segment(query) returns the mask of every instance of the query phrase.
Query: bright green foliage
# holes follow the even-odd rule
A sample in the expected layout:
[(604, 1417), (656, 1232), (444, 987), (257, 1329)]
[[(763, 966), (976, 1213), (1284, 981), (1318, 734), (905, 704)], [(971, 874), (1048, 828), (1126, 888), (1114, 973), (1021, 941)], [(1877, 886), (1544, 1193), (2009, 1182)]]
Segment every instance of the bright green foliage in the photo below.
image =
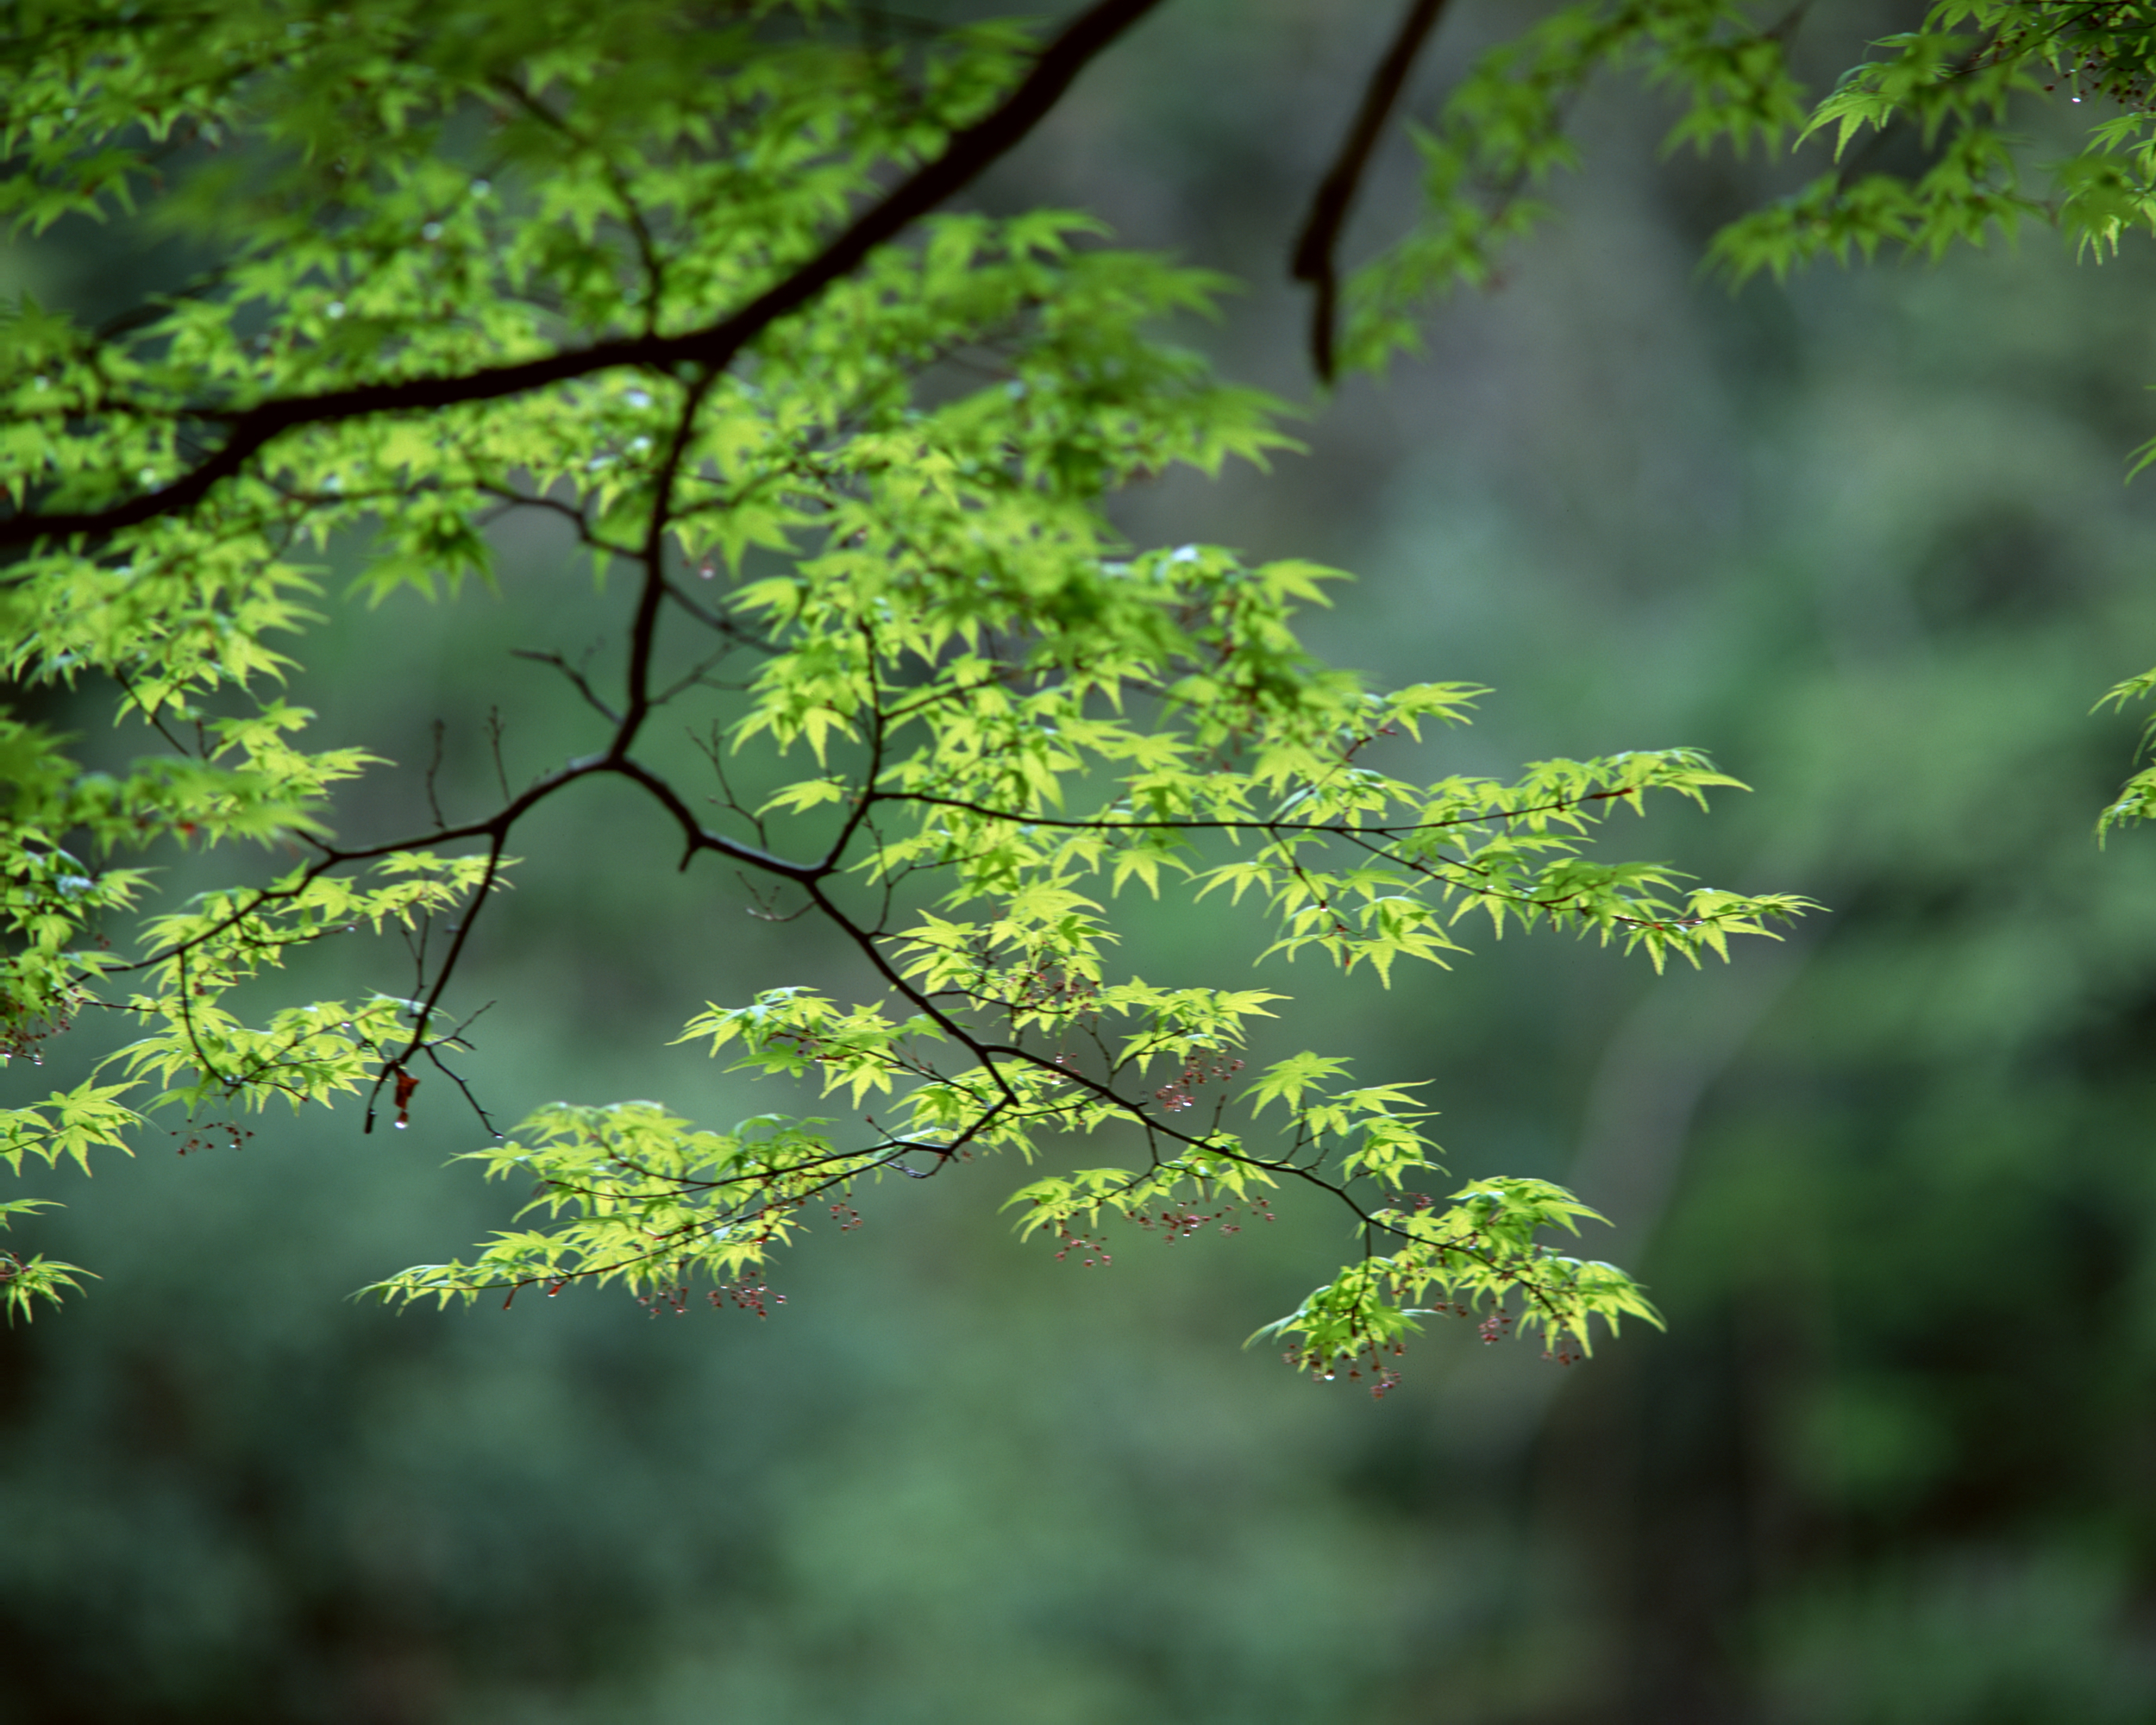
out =
[[(26, 1320), (34, 1317), (34, 1302), (41, 1299), (58, 1305), (67, 1292), (79, 1290), (78, 1276), (90, 1274), (79, 1266), (38, 1255), (26, 1261), (9, 1251), (0, 1250), (0, 1306), (10, 1324), (19, 1313)], [(9, 1216), (32, 1214), (40, 1209), (52, 1208), (47, 1201), (35, 1200), (0, 1200), (0, 1228), (7, 1227)]]
[[(2100, 840), (2116, 828), (2156, 819), (2156, 766), (2140, 770), (2128, 780), (2113, 801), (2100, 813), (2096, 830)], [(2128, 702), (2147, 698), (2156, 687), (2156, 670), (2147, 671), (2121, 682), (2106, 694), (2099, 706), (2124, 706)], [(2156, 743), (2156, 727), (2143, 737), (2145, 744)]]
[[(1827, 258), (1873, 257), (1883, 248), (1939, 257), (1952, 244), (2013, 234), (2028, 216), (2053, 223), (2090, 255), (2114, 254), (2128, 230), (2156, 229), (2156, 6), (2052, 0), (1950, 0), (1933, 7), (1920, 28), (1885, 38), (1815, 104), (1790, 73), (1786, 53), (1792, 37), (1815, 23), (1804, 7), (1745, 6), (1726, 0), (1585, 0), (1556, 10), (1485, 53), (1450, 91), (1432, 124), (1415, 135), (1423, 157), (1424, 212), (1415, 229), (1362, 270), (1351, 285), (1344, 353), (1350, 364), (1379, 368), (1397, 348), (1414, 345), (1416, 313), (1456, 285), (1489, 283), (1507, 245), (1549, 212), (1526, 195), (1579, 161), (1567, 128), (1576, 99), (1602, 72), (1632, 71), (1673, 97), (1679, 110), (1665, 146), (1776, 152), (1792, 143), (1832, 144), (1833, 167), (1788, 198), (1731, 223), (1714, 239), (1708, 255), (1736, 281)], [(1905, 132), (1920, 142), (1926, 160), (1914, 173), (1875, 169), (1877, 147)], [(2079, 134), (2069, 153), (2033, 141), (2025, 129), (2043, 109)]]
[(1587, 85), (1604, 70), (1634, 70), (1677, 98), (1683, 108), (1666, 144), (1703, 151), (1726, 141), (1740, 154), (1755, 142), (1771, 150), (1804, 121), (1803, 93), (1787, 69), (1782, 33), (1731, 0), (1585, 0), (1558, 9), (1484, 54), (1451, 91), (1433, 124), (1415, 135), (1422, 158), (1423, 213), (1414, 230), (1359, 273), (1350, 285), (1343, 356), (1348, 366), (1380, 368), (1395, 348), (1416, 345), (1418, 313), (1453, 285), (1482, 286), (1495, 275), (1504, 248), (1550, 212), (1526, 194), (1579, 161), (1567, 128), (1571, 109)]
[[(1383, 693), (1310, 658), (1294, 631), (1333, 574), (1199, 546), (1134, 553), (1100, 514), (1105, 492), (1175, 462), (1207, 471), (1282, 447), (1267, 399), (1222, 384), (1151, 326), (1210, 305), (1215, 279), (1107, 245), (1083, 216), (939, 215), (796, 292), (847, 215), (983, 117), (1027, 66), (1025, 38), (997, 28), (888, 47), (834, 7), (755, 5), (714, 23), (674, 6), (461, 0), (332, 9), (266, 1), (201, 13), (150, 6), (20, 8), (0, 128), (15, 162), (0, 203), (28, 227), (133, 206), (216, 245), (223, 260), (191, 289), (99, 331), (24, 301), (0, 328), (0, 477), (18, 510), (63, 518), (5, 570), (11, 675), (97, 693), (152, 751), (123, 777), (84, 773), (45, 731), (5, 728), (8, 1051), (22, 1055), (91, 1006), (132, 1014), (143, 1032), (90, 1082), (0, 1119), (10, 1164), (121, 1147), (153, 1107), (204, 1119), (360, 1093), (404, 1111), (423, 1070), (464, 1080), (457, 972), (523, 816), (592, 778), (624, 779), (653, 797), (724, 894), (742, 876), (853, 944), (864, 991), (850, 1002), (793, 988), (694, 1015), (682, 1039), (840, 1101), (846, 1119), (774, 1114), (706, 1132), (651, 1103), (543, 1107), (475, 1159), (533, 1192), (534, 1225), (380, 1284), (396, 1300), (620, 1280), (647, 1300), (683, 1301), (699, 1281), (759, 1308), (770, 1253), (867, 1182), (1011, 1151), (1044, 1170), (1011, 1200), (1021, 1227), (1092, 1251), (1112, 1219), (1183, 1231), (1300, 1185), (1344, 1205), (1358, 1256), (1270, 1333), (1310, 1371), (1375, 1370), (1430, 1310), (1524, 1321), (1564, 1355), (1646, 1302), (1624, 1275), (1544, 1244), (1589, 1213), (1542, 1182), (1489, 1179), (1440, 1201), (1409, 1189), (1440, 1173), (1414, 1098), (1313, 1051), (1243, 1074), (1251, 1022), (1285, 1009), (1269, 989), (1159, 986), (1115, 967), (1113, 902), (1126, 889), (1266, 912), (1272, 951), (1390, 978), (1401, 960), (1445, 962), (1466, 924), (1564, 927), (1694, 963), (1802, 902), (1688, 888), (1664, 865), (1602, 859), (1589, 845), (1606, 812), (1733, 783), (1683, 748), (1534, 764), (1508, 781), (1407, 768), (1425, 729), (1462, 722), (1476, 690), (1439, 682)], [(566, 522), (621, 596), (619, 680), (604, 690), (561, 665), (590, 707), (592, 745), (473, 822), (355, 840), (334, 822), (338, 784), (380, 763), (352, 749), (312, 752), (279, 682), (332, 596), (315, 556), (334, 537), (372, 542), (357, 595), (454, 593), (467, 574), (543, 605), (494, 562), (486, 524), (521, 511)], [(1778, 60), (1723, 6), (1567, 11), (1471, 79), (1431, 158), (1526, 179), (1562, 158), (1554, 117), (1592, 65), (1631, 55), (1694, 93), (1684, 138), (1771, 133), (1791, 116)], [(457, 918), (414, 997), (274, 1005), (273, 985), (290, 950), (344, 934), (421, 930)], [(285, 857), (147, 916), (145, 847), (247, 840)], [(1364, 350), (1397, 338), (1395, 303), (1505, 225), (1463, 218), (1373, 297)], [(650, 752), (658, 713), (710, 739), (708, 775), (677, 784)], [(8, 1259), (10, 1309), (66, 1287), (68, 1266)]]
[[(1787, 201), (1734, 223), (1716, 238), (1714, 256), (1739, 280), (1764, 269), (1777, 276), (1823, 254), (1839, 259), (1893, 247), (1936, 258), (1958, 242), (1981, 245), (1994, 231), (2011, 238), (2027, 217), (2052, 223), (2084, 254), (2102, 260), (2132, 230), (2156, 231), (2156, 7), (2142, 3), (1978, 3), (1950, 0), (1932, 8), (1921, 28), (1884, 39), (1814, 110), (1803, 135), (1831, 135), (1837, 166)], [(2156, 816), (2156, 772), (2134, 775), (2099, 817), (2099, 834)], [(1915, 133), (1928, 160), (1915, 175), (1864, 171), (1868, 157), (1898, 130)], [(2068, 117), (2077, 135), (2071, 144), (2036, 143), (2019, 127)], [(2156, 683), (2153, 673), (2121, 683), (2105, 699), (2112, 706), (2147, 694)], [(2156, 442), (2140, 450), (2135, 471), (2156, 461)]]
[[(2156, 59), (2156, 9), (2142, 4), (1963, 3), (1934, 5), (1921, 28), (1884, 39), (1813, 112), (1803, 135), (1831, 136), (1836, 166), (1787, 201), (1733, 224), (1715, 242), (1716, 257), (1739, 279), (1764, 268), (1779, 275), (1817, 256), (1872, 255), (1884, 245), (1936, 256), (1958, 242), (1981, 243), (1993, 230), (2011, 236), (2027, 216), (2053, 222), (2086, 254), (2113, 254), (2128, 229), (2156, 228), (2156, 139), (2149, 103)], [(1866, 171), (1876, 147), (1899, 128), (1915, 133), (1928, 160), (1915, 174)], [(2055, 116), (2076, 108), (2077, 147), (2068, 154), (2021, 131), (2046, 107)]]
[[(1841, 262), (1898, 250), (1936, 260), (1954, 245), (2014, 236), (2029, 217), (2053, 224), (2086, 257), (2114, 255), (2129, 231), (2156, 231), (2156, 5), (2043, 0), (1941, 0), (1915, 28), (1884, 38), (1815, 105), (1789, 72), (1785, 49), (1809, 9), (1751, 8), (1714, 0), (1591, 0), (1560, 9), (1482, 55), (1451, 91), (1432, 127), (1416, 135), (1424, 160), (1424, 214), (1413, 230), (1351, 279), (1341, 348), (1346, 365), (1380, 369), (1396, 348), (1415, 345), (1417, 314), (1454, 285), (1482, 286), (1495, 277), (1503, 248), (1549, 212), (1524, 195), (1578, 160), (1566, 128), (1574, 100), (1604, 70), (1635, 69), (1681, 104), (1666, 147), (1831, 145), (1833, 166), (1787, 198), (1727, 224), (1709, 244), (1708, 260), (1736, 283), (1765, 272), (1777, 279), (1823, 256)], [(2156, 768), (2134, 777), (2100, 819), (2100, 832), (2156, 815)], [(1915, 141), (1924, 160), (1913, 172), (1877, 166), (1882, 147)], [(2111, 692), (2114, 704), (2148, 693), (2151, 679), (2140, 677)], [(2156, 441), (2139, 451), (2135, 471), (2156, 462)], [(2042, 121), (2052, 131), (2039, 143), (2028, 129)], [(2071, 141), (2053, 141), (2063, 121)]]

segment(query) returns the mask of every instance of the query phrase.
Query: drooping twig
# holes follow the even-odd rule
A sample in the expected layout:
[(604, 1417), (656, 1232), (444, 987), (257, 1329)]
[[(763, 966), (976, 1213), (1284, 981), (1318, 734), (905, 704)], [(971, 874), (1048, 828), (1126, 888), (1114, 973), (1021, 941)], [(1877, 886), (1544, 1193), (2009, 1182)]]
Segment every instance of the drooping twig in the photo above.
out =
[(1359, 108), (1331, 166), (1314, 195), (1294, 253), (1290, 277), (1316, 289), (1309, 336), (1313, 363), (1321, 380), (1329, 384), (1335, 378), (1338, 286), (1337, 245), (1374, 147), (1399, 97), (1420, 48), (1435, 28), (1447, 0), (1410, 0), (1409, 10), (1386, 53), (1366, 83)]

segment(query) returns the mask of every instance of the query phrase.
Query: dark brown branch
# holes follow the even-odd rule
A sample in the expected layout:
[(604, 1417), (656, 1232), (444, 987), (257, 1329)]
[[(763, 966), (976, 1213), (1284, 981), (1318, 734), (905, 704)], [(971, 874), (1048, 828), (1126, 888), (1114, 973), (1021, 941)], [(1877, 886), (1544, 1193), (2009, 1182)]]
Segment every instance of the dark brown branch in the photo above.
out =
[(300, 895), (312, 882), (340, 867), (471, 838), (486, 837), (498, 846), (526, 812), (571, 784), (599, 773), (616, 774), (642, 785), (683, 828), (689, 856), (706, 849), (743, 865), (792, 880), (818, 879), (830, 869), (790, 862), (768, 851), (701, 828), (680, 795), (661, 779), (632, 760), (590, 756), (573, 761), (535, 782), (488, 819), (435, 830), (417, 837), (360, 847), (342, 847), (311, 839), (323, 854), (288, 887), (258, 889), (250, 900), (195, 935), (140, 960), (103, 967), (98, 974), (115, 975), (143, 970), (181, 957), (270, 906)]
[(1447, 0), (1411, 0), (1407, 15), (1364, 88), (1362, 102), (1332, 166), (1314, 195), (1291, 261), (1291, 279), (1313, 285), (1317, 294), (1309, 332), (1313, 364), (1325, 383), (1334, 380), (1338, 288), (1337, 244), (1372, 153), (1421, 47), (1437, 24)]
[(665, 572), (665, 538), (670, 521), (673, 496), (692, 442), (698, 417), (716, 374), (708, 369), (688, 385), (661, 466), (655, 479), (651, 514), (638, 558), (643, 568), (643, 577), (631, 626), (627, 656), (625, 705), (610, 753), (612, 759), (624, 758), (651, 711), (650, 675), (661, 607), (669, 586)]
[(1491, 810), (1437, 821), (1382, 823), (1354, 827), (1343, 821), (1300, 822), (1281, 819), (1210, 819), (1181, 817), (1147, 819), (1112, 813), (1094, 818), (1060, 818), (1033, 812), (1000, 809), (968, 800), (923, 792), (880, 791), (874, 794), (878, 801), (917, 803), (956, 809), (989, 819), (1071, 831), (1254, 831), (1341, 836), (1354, 834), (1387, 836), (1509, 822), (1542, 814), (1559, 815), (1592, 802), (1635, 796), (1640, 787), (1629, 786), (1519, 808)]
[(422, 1051), (428, 1061), (455, 1086), (484, 1128), (493, 1138), (499, 1139), (505, 1135), (498, 1129), (486, 1109), (479, 1101), (467, 1080), (441, 1059), (436, 1045), (429, 1045)]
[(846, 851), (877, 800), (874, 787), (881, 777), (888, 731), (876, 675), (877, 649), (872, 627), (864, 621), (861, 627), (866, 648), (862, 666), (871, 693), (869, 755), (853, 809), (849, 812), (827, 850), (821, 866), (830, 870), (838, 868)]
[(746, 688), (748, 684), (716, 682), (708, 674), (736, 650), (735, 644), (728, 643), (706, 657), (652, 697), (651, 705), (654, 709), (667, 705), (691, 688), (699, 687), (738, 692)]
[[(493, 835), (482, 875), (454, 929), (454, 936), (432, 985), (417, 1006), (415, 1028), (403, 1052), (384, 1061), (370, 1088), (362, 1131), (370, 1134), (373, 1129), (378, 1099), (384, 1085), (394, 1077), (404, 1079), (409, 1062), (444, 1038), (431, 1038), (428, 1032), (453, 977), (472, 929), (501, 872), (506, 827)], [(399, 1125), (404, 1121), (403, 1106), (409, 1088), (401, 1084), (397, 1094)]]
[(598, 695), (580, 672), (558, 653), (515, 648), (510, 656), (553, 667), (567, 679), (585, 702), (611, 724), (619, 726), (621, 719)]
[[(953, 134), (943, 153), (915, 171), (863, 211), (818, 254), (733, 314), (701, 329), (674, 336), (623, 337), (533, 361), (456, 376), (367, 385), (261, 404), (229, 417), (226, 440), (216, 452), (172, 483), (103, 508), (51, 514), (24, 513), (0, 521), (0, 547), (78, 535), (99, 536), (189, 510), (276, 437), (296, 428), (378, 414), (429, 411), (512, 396), (615, 367), (694, 367), (715, 374), (773, 324), (810, 304), (824, 289), (853, 272), (874, 251), (959, 191), (1021, 141), (1057, 104), (1078, 73), (1162, 0), (1097, 0), (1044, 46), (1027, 76), (987, 116)], [(198, 410), (185, 417), (211, 421), (226, 416)]]
[[(530, 507), (543, 510), (563, 517), (572, 524), (580, 542), (590, 549), (626, 561), (634, 561), (638, 555), (637, 548), (616, 543), (593, 532), (584, 511), (545, 495), (536, 495), (488, 483), (480, 483), (473, 488), (483, 493), (499, 499), (507, 508)], [(356, 494), (345, 492), (327, 501), (348, 502)]]

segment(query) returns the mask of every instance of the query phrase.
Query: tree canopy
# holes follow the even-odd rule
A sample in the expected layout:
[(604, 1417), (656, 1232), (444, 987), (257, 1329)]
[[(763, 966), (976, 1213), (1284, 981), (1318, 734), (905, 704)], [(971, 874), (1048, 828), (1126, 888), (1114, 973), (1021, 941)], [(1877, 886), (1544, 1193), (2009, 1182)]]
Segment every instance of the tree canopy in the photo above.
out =
[[(1283, 405), (1222, 381), (1165, 326), (1212, 308), (1226, 283), (1113, 245), (1083, 212), (948, 209), (1153, 3), (1104, 0), (1045, 36), (1006, 25), (937, 26), (838, 4), (263, 4), (24, 5), (6, 50), (4, 208), (28, 232), (85, 216), (185, 238), (206, 263), (102, 326), (22, 299), (0, 326), (8, 668), (22, 707), (56, 691), (111, 717), (131, 756), (107, 762), (34, 716), (5, 720), (3, 1034), (19, 1065), (93, 1013), (133, 1027), (94, 1072), (0, 1116), (11, 1167), (123, 1152), (160, 1113), (198, 1125), (354, 1098), (367, 1127), (433, 1102), (469, 1109), (480, 1168), (532, 1196), (522, 1219), (462, 1259), (385, 1277), (393, 1301), (623, 1282), (648, 1301), (762, 1302), (770, 1255), (869, 1185), (1016, 1155), (1018, 1226), (1090, 1254), (1119, 1221), (1175, 1233), (1234, 1221), (1302, 1187), (1345, 1207), (1359, 1252), (1269, 1331), (1304, 1369), (1388, 1383), (1405, 1337), (1438, 1312), (1526, 1327), (1563, 1358), (1649, 1304), (1626, 1273), (1553, 1245), (1592, 1213), (1545, 1181), (1489, 1177), (1447, 1193), (1420, 1095), (1318, 1047), (1244, 1065), (1254, 1021), (1291, 1011), (1271, 988), (1149, 982), (1115, 954), (1119, 894), (1263, 911), (1271, 951), (1387, 980), (1400, 960), (1446, 963), (1469, 927), (1557, 926), (1694, 963), (1807, 907), (1802, 897), (1698, 888), (1669, 864), (1609, 859), (1605, 816), (1734, 782), (1683, 747), (1534, 762), (1504, 778), (1454, 770), (1437, 750), (1483, 691), (1452, 681), (1379, 690), (1305, 651), (1295, 629), (1336, 572), (1203, 545), (1130, 546), (1101, 505), (1134, 478), (1280, 455)], [(1942, 5), (1814, 103), (1790, 69), (1798, 20), (1701, 0), (1562, 7), (1483, 53), (1420, 131), (1424, 198), (1405, 235), (1352, 270), (1338, 261), (1345, 216), (1443, 3), (1417, 0), (1358, 97), (1288, 262), (1313, 290), (1313, 370), (1381, 369), (1445, 291), (1486, 281), (1572, 153), (1565, 123), (1579, 89), (1613, 69), (1670, 89), (1675, 145), (1827, 150), (1825, 172), (1721, 231), (1711, 256), (1736, 279), (1889, 246), (1931, 253), (2041, 217), (2098, 253), (2155, 217), (2146, 97), (2156, 16), (2137, 6)], [(805, 1107), (709, 1129), (648, 1101), (500, 1113), (461, 978), (493, 892), (546, 861), (517, 854), (528, 817), (605, 779), (651, 799), (679, 842), (619, 869), (699, 870), (728, 913), (819, 919), (858, 957), (853, 993), (796, 986), (683, 1007), (682, 1041), (812, 1094)], [(317, 749), (283, 685), (336, 605), (486, 586), (543, 617), (549, 590), (505, 562), (492, 530), (519, 515), (559, 523), (615, 609), (605, 659), (533, 654), (588, 714), (589, 745), (467, 817), (438, 808), (415, 831), (355, 831), (340, 800), (391, 764), (357, 747)], [(387, 937), (376, 992), (310, 999), (308, 950), (352, 934)], [(75, 1288), (78, 1268), (35, 1253), (0, 1260), (12, 1313)], [(2009, 129), (2024, 108), (2066, 102), (2090, 116), (2063, 162)], [(215, 853), (223, 875), (176, 900), (156, 884)], [(2141, 819), (2156, 798), (2143, 775), (2103, 819)]]

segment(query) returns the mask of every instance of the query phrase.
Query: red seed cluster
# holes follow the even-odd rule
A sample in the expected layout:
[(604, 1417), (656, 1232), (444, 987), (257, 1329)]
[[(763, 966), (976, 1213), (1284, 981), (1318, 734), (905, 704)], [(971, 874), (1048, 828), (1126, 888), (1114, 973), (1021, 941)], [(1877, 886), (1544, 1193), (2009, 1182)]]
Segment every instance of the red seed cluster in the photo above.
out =
[[(188, 1133), (178, 1147), (176, 1153), (183, 1157), (210, 1145), (224, 1145), (236, 1151), (254, 1136), (252, 1131), (241, 1128), (235, 1122), (227, 1120), (193, 1123)], [(179, 1138), (180, 1132), (175, 1130), (169, 1136)]]

